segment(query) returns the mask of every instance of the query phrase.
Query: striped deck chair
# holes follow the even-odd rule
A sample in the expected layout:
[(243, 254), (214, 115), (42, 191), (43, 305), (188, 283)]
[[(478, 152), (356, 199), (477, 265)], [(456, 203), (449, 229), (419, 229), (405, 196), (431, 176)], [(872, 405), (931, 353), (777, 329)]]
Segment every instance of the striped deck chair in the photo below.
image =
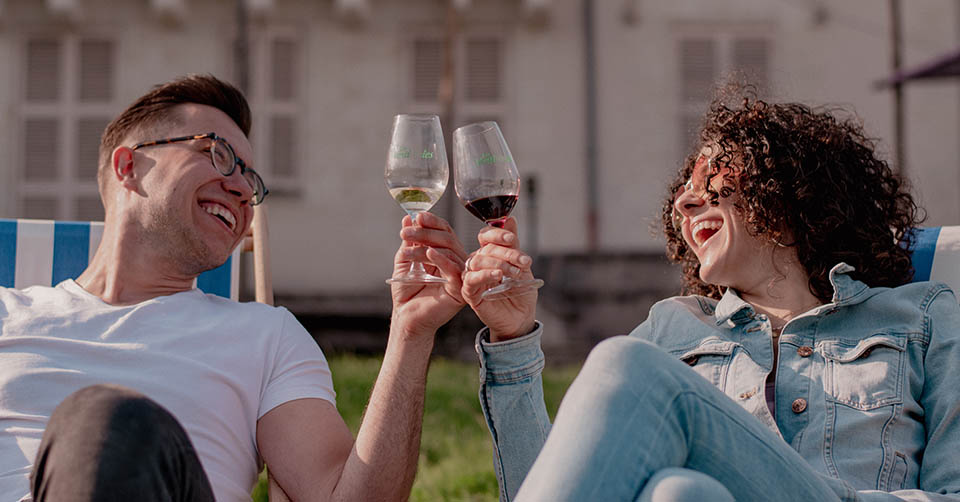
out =
[[(53, 286), (64, 280), (78, 277), (86, 268), (98, 246), (103, 232), (103, 222), (85, 222), (21, 219), (17, 220), (0, 220), (0, 286), (20, 289), (35, 285)], [(222, 266), (203, 273), (196, 280), (196, 287), (205, 292), (236, 300), (239, 296), (239, 254), (241, 250), (239, 246)]]
[(915, 242), (913, 248), (912, 262), (915, 270), (914, 282), (929, 280), (947, 283), (960, 297), (960, 226), (936, 227), (919, 228), (914, 232)]
[[(35, 285), (55, 285), (66, 279), (78, 277), (86, 267), (96, 250), (102, 236), (103, 223), (20, 219), (0, 219), (0, 287), (24, 288)], [(249, 235), (222, 266), (199, 275), (195, 285), (204, 292), (236, 300), (239, 296), (239, 261), (241, 252), (253, 252), (255, 292), (255, 301), (273, 305), (272, 277), (268, 266), (269, 256), (267, 220), (265, 203), (255, 207), (253, 223)], [(271, 476), (269, 476), (268, 494), (271, 501), (282, 502), (290, 500)]]
[[(83, 272), (96, 250), (102, 236), (103, 222), (84, 222), (22, 219), (0, 219), (0, 287), (10, 287), (20, 289), (35, 285), (55, 285), (68, 278), (75, 278)], [(271, 277), (266, 264), (268, 259), (265, 211), (260, 205), (255, 212), (252, 234), (233, 253), (224, 264), (217, 268), (203, 273), (196, 280), (196, 287), (205, 292), (236, 300), (239, 298), (239, 270), (240, 252), (245, 251), (254, 251), (255, 284), (256, 300), (264, 303), (273, 304)]]

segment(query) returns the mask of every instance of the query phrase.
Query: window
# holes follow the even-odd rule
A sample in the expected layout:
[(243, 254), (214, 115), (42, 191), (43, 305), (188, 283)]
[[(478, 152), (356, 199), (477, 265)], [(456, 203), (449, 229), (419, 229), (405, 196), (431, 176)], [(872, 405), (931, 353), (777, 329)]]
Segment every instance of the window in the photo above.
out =
[(698, 141), (697, 136), (701, 123), (719, 79), (727, 75), (738, 75), (756, 86), (761, 97), (765, 94), (769, 85), (769, 76), (770, 40), (767, 36), (728, 30), (721, 28), (707, 29), (698, 26), (695, 34), (680, 37), (677, 46), (678, 51), (680, 80), (679, 146), (681, 155), (685, 157)]
[(24, 43), (23, 101), (20, 110), (21, 129), (17, 216), (26, 218), (103, 220), (104, 214), (96, 183), (100, 137), (116, 108), (114, 75), (115, 43), (109, 39), (77, 36), (38, 36), (29, 36)]
[[(305, 66), (301, 52), (301, 43), (291, 30), (268, 29), (264, 30), (254, 30), (249, 39), (249, 88), (246, 93), (254, 116), (251, 142), (254, 149), (256, 170), (263, 176), (272, 196), (297, 196), (300, 189), (300, 166), (302, 162), (302, 128), (300, 124), (303, 90), (301, 70)], [(239, 69), (240, 61), (235, 50), (235, 70)]]
[[(503, 37), (494, 35), (472, 35), (468, 33), (460, 39), (460, 43), (454, 49), (456, 76), (456, 88), (454, 94), (454, 104), (457, 126), (481, 119), (502, 121), (506, 114), (506, 96), (504, 84), (505, 46)], [(441, 36), (421, 36), (412, 41), (412, 59), (408, 109), (415, 112), (441, 114), (439, 93), (445, 69), (443, 57), (444, 45)]]
[[(454, 113), (455, 124), (443, 124), (448, 140), (454, 128), (473, 122), (496, 121), (507, 136), (509, 123), (506, 78), (506, 37), (478, 27), (475, 33), (467, 32), (460, 37), (454, 51), (455, 66)], [(445, 69), (444, 60), (444, 41), (440, 35), (420, 35), (408, 41), (412, 56), (408, 65), (410, 77), (404, 112), (443, 115), (439, 96)], [(443, 216), (453, 215), (453, 224), (463, 242), (475, 242), (475, 234), (484, 224), (465, 211), (459, 210), (459, 202), (453, 189), (453, 176), (451, 163), (451, 180), (446, 193), (434, 210)], [(423, 33), (423, 30), (409, 30), (415, 33)], [(452, 162), (451, 151), (447, 157)]]

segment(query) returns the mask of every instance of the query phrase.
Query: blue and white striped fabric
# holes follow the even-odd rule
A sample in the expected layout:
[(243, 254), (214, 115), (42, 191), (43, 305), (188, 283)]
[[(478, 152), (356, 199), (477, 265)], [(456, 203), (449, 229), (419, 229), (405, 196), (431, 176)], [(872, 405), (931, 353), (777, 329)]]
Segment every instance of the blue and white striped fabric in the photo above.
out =
[(913, 248), (912, 262), (915, 270), (914, 281), (920, 281), (931, 280), (945, 283), (960, 295), (960, 226), (944, 226), (940, 227), (919, 228), (914, 231), (915, 241)]
[[(55, 285), (68, 278), (75, 278), (83, 272), (96, 250), (103, 233), (103, 222), (76, 222), (45, 220), (11, 219), (0, 219), (0, 286), (20, 289), (35, 285)], [(196, 280), (197, 287), (205, 292), (236, 300), (239, 296), (239, 255), (241, 251), (239, 246), (221, 267), (202, 273)]]

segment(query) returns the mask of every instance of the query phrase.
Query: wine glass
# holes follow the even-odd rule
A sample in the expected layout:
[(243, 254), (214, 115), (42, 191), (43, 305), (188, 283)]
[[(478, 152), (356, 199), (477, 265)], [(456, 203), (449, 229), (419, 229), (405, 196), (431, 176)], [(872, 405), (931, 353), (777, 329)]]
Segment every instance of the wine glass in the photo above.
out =
[[(489, 225), (501, 228), (518, 200), (520, 179), (516, 165), (498, 125), (492, 121), (464, 125), (454, 131), (452, 141), (454, 155), (455, 187), (458, 197), (469, 212)], [(499, 285), (484, 291), (481, 298), (495, 298), (527, 293), (545, 284), (539, 279), (517, 279), (504, 276)]]
[[(440, 121), (436, 115), (416, 115), (400, 114), (394, 118), (390, 145), (385, 166), (385, 180), (389, 193), (406, 212), (416, 221), (417, 214), (430, 210), (443, 194), (449, 177), (449, 171)], [(386, 283), (445, 283), (447, 279), (427, 273), (422, 263), (414, 260), (405, 275), (387, 279)]]

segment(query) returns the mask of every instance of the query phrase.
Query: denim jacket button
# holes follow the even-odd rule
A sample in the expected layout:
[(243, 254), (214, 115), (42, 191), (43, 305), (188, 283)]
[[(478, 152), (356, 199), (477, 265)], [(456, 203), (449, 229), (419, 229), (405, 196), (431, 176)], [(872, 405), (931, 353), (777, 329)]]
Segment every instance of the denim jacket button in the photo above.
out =
[(812, 355), (813, 351), (812, 347), (806, 346), (802, 346), (797, 349), (798, 356), (803, 357), (808, 357)]
[(792, 411), (799, 414), (805, 410), (807, 406), (807, 402), (804, 398), (799, 398), (794, 400), (792, 404)]

